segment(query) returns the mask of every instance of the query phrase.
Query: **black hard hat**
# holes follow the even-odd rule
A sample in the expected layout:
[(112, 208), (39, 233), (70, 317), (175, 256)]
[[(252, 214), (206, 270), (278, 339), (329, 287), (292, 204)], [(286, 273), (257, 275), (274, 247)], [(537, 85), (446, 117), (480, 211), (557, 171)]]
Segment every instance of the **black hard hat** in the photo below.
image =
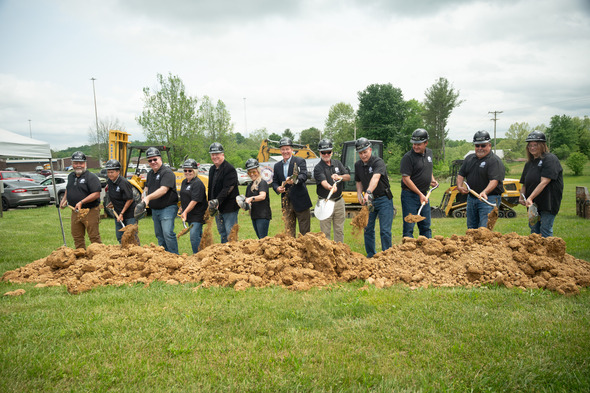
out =
[(157, 156), (160, 156), (161, 158), (161, 154), (160, 152), (157, 148), (153, 147), (149, 147), (146, 152), (146, 157), (149, 158)]
[(411, 139), (411, 143), (415, 144), (422, 143), (428, 141), (429, 137), (428, 133), (425, 129), (419, 128), (412, 133)]
[(211, 144), (209, 148), (209, 154), (219, 153), (223, 153), (224, 151), (224, 149), (221, 143), (215, 142)]
[(487, 131), (481, 130), (475, 133), (473, 138), (473, 142), (474, 144), (485, 143), (489, 143), (491, 139), (489, 134)]
[(255, 169), (259, 167), (259, 163), (257, 159), (251, 158), (247, 160), (245, 164), (245, 168), (246, 170)]
[(119, 170), (121, 169), (121, 165), (119, 161), (115, 159), (109, 159), (105, 164), (105, 168), (108, 170)]
[(532, 131), (527, 137), (525, 141), (528, 142), (546, 142), (546, 137), (544, 133), (540, 131), (536, 130), (534, 131)]
[(85, 154), (80, 151), (77, 151), (72, 154), (71, 159), (74, 163), (74, 161), (85, 162), (87, 161), (87, 156), (86, 158)]
[(292, 146), (293, 144), (291, 138), (287, 137), (282, 137), (279, 142), (279, 147), (288, 146)]
[(329, 139), (323, 139), (319, 141), (318, 145), (318, 149), (320, 152), (333, 150), (333, 144), (331, 140)]
[(367, 138), (361, 137), (355, 141), (355, 148), (357, 153), (365, 150), (370, 147), (371, 147), (371, 143), (370, 142)]
[(198, 166), (197, 162), (193, 159), (186, 159), (182, 165), (182, 168), (189, 169), (197, 169), (198, 167)]

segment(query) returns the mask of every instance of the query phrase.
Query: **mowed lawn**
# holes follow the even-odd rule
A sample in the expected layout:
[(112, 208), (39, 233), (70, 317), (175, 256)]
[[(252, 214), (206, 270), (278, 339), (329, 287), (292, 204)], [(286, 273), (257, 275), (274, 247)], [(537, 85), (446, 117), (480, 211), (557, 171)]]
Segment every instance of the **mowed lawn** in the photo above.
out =
[[(386, 289), (365, 288), (362, 281), (297, 292), (276, 288), (254, 289), (238, 292), (230, 288), (194, 289), (198, 283), (176, 286), (157, 283), (150, 286), (103, 287), (78, 295), (71, 295), (63, 288), (36, 288), (31, 284), (0, 283), (0, 293), (25, 288), (25, 296), (0, 298), (0, 392), (44, 391), (356, 391), (590, 391), (590, 291), (586, 288), (577, 296), (565, 297), (548, 291), (508, 289), (502, 287), (410, 289), (402, 285)], [(0, 220), (0, 274), (46, 256), (63, 243), (56, 207), (10, 210)], [(590, 261), (590, 221), (575, 216), (575, 186), (590, 186), (590, 176), (572, 177), (566, 167), (564, 201), (554, 227), (555, 234), (566, 240), (568, 254)], [(525, 208), (518, 206), (516, 219), (500, 219), (494, 230), (528, 235)], [(433, 219), (434, 235), (465, 234), (465, 219)], [(270, 230), (271, 236), (283, 230), (277, 195), (271, 195), (274, 215)], [(150, 217), (139, 223), (142, 244), (156, 242)], [(103, 243), (115, 244), (114, 222), (105, 218), (100, 225)], [(248, 215), (239, 213), (240, 239), (255, 237)], [(352, 250), (364, 253), (362, 237), (354, 237), (347, 220), (345, 240)], [(401, 213), (393, 220), (394, 243), (401, 243)], [(62, 210), (67, 246), (74, 245), (69, 232), (69, 210)], [(432, 194), (431, 203), (438, 206), (449, 180)], [(399, 177), (391, 178), (395, 204), (399, 211)], [(510, 165), (508, 177), (519, 178), (522, 164)], [(180, 239), (180, 252), (191, 253), (187, 235)], [(312, 231), (319, 231), (318, 221), (312, 218)], [(315, 202), (315, 186), (308, 187)]]

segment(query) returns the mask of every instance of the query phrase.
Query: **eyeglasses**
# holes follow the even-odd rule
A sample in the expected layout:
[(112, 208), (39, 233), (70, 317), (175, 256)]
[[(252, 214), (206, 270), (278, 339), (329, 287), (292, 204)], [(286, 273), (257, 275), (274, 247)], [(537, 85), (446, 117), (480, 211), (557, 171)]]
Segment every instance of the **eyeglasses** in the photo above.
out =
[(321, 154), (323, 155), (327, 155), (332, 154), (332, 151), (322, 151)]
[(148, 159), (148, 163), (150, 163), (157, 162), (157, 158), (153, 158), (155, 159)]
[(477, 148), (484, 148), (488, 145), (486, 144), (475, 144), (474, 146)]
[(187, 173), (191, 173), (194, 171), (191, 169), (184, 169), (184, 172)]

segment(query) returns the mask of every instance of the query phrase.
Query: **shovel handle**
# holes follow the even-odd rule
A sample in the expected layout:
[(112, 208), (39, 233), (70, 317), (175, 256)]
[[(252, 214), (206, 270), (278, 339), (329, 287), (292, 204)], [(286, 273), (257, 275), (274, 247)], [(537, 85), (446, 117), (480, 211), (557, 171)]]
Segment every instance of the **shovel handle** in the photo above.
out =
[(118, 222), (119, 221), (120, 221), (122, 226), (124, 229), (125, 225), (122, 220), (121, 222), (120, 220), (120, 215), (113, 209), (112, 210)]
[(497, 206), (494, 204), (493, 204), (485, 199), (482, 198), (480, 194), (470, 188), (466, 181), (464, 183), (470, 193), (480, 200), (484, 202), (490, 206), (495, 207)]

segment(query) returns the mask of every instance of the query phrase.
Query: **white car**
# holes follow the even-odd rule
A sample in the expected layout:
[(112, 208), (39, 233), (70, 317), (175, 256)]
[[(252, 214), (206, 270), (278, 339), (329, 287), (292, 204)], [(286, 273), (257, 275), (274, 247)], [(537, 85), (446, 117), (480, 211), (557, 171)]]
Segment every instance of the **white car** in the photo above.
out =
[(236, 168), (236, 169), (238, 180), (239, 185), (246, 185), (252, 182), (251, 178), (250, 178), (245, 170), (241, 168)]
[[(65, 193), (67, 182), (68, 174), (54, 174), (55, 180), (55, 184), (58, 197), (58, 201), (60, 201)], [(50, 195), (51, 203), (55, 202), (55, 194), (53, 186), (53, 181), (51, 176), (48, 176), (45, 180), (40, 183), (42, 185), (47, 186)]]

